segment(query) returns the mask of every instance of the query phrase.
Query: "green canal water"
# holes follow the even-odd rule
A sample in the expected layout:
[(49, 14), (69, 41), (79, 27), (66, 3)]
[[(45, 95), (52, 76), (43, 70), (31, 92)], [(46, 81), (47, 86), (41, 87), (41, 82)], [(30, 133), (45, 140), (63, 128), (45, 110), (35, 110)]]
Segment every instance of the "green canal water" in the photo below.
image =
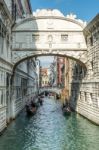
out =
[(81, 116), (74, 113), (73, 112), (71, 116), (63, 116), (61, 108), (61, 104), (57, 101), (51, 100), (53, 99), (46, 98), (44, 102), (43, 106), (40, 107), (37, 112), (36, 115), (28, 118), (26, 114), (25, 110), (18, 116), (16, 120), (12, 122), (4, 133), (0, 138), (0, 150), (99, 150), (99, 126), (97, 126), (93, 124)]

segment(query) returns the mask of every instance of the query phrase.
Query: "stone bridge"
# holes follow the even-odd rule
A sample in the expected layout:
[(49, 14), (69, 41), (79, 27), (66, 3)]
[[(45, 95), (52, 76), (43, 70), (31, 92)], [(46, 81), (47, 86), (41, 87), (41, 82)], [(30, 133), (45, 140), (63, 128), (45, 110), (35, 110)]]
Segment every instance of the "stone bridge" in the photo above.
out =
[(61, 92), (61, 88), (55, 87), (43, 87), (39, 89), (39, 94), (40, 94), (46, 91), (49, 92), (53, 92), (57, 94), (60, 94)]
[(68, 57), (75, 60), (79, 62), (83, 65), (85, 66), (86, 65), (87, 57), (86, 58), (87, 49), (85, 39), (83, 34), (83, 30), (85, 26), (84, 22), (78, 19), (73, 15), (72, 15), (65, 17), (62, 13), (57, 10), (42, 10), (38, 12), (33, 16), (29, 18), (24, 19), (16, 23), (12, 30), (12, 53), (13, 57), (12, 61), (14, 65), (15, 66), (26, 59), (33, 57), (44, 55), (44, 56), (49, 55), (58, 55)]

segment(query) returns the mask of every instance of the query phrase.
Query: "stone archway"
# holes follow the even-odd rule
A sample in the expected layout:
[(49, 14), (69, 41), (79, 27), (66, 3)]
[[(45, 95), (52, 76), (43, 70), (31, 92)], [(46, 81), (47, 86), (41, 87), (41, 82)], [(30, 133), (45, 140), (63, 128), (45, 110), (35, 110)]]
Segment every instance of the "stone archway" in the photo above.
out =
[(34, 16), (30, 18), (24, 19), (16, 24), (13, 28), (12, 31), (13, 42), (12, 43), (12, 52), (13, 58), (12, 56), (12, 61), (15, 67), (19, 62), (24, 61), (24, 60), (35, 56), (48, 55), (59, 55), (68, 57), (77, 61), (86, 66), (87, 57), (86, 59), (86, 57), (87, 49), (84, 36), (83, 34), (83, 30), (85, 26), (84, 22), (75, 18), (75, 16), (71, 15), (66, 17), (57, 10), (42, 10), (38, 12)]

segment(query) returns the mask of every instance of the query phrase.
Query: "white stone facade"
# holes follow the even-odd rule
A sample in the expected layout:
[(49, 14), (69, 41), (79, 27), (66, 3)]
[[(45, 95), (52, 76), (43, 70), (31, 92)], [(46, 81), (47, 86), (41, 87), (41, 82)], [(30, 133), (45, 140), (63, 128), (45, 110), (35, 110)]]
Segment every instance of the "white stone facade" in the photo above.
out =
[[(7, 106), (7, 102), (8, 96), (10, 100), (10, 86), (8, 82), (7, 84), (7, 79), (9, 83), (10, 81), (11, 76), (12, 72), (12, 69), (13, 65), (11, 63), (11, 51), (10, 47), (11, 47), (10, 43), (11, 37), (11, 17), (9, 12), (3, 0), (2, 2), (1, 0), (0, 5), (0, 133), (6, 126), (6, 118), (7, 120), (6, 114)], [(9, 74), (9, 78), (8, 76)]]
[[(28, 56), (29, 57), (36, 55), (36, 56), (41, 55), (52, 55), (50, 54), (56, 55), (60, 55), (70, 57), (73, 59), (76, 59), (80, 61), (85, 64), (86, 60), (84, 53), (88, 50), (87, 49), (84, 36), (83, 34), (83, 30), (85, 26), (85, 24), (82, 20), (82, 22), (75, 18), (70, 16), (66, 17), (62, 15), (58, 15), (61, 14), (58, 10), (40, 10), (40, 12), (35, 14), (36, 15), (29, 18), (24, 19), (19, 22), (13, 27), (12, 32), (13, 39), (12, 43), (13, 63), (15, 64), (22, 59), (24, 59)], [(48, 13), (43, 13), (46, 12)]]
[(13, 73), (13, 67), (14, 67), (12, 62), (11, 41), (12, 40), (11, 29), (12, 24), (10, 7), (11, 5), (11, 0), (7, 1), (9, 0), (4, 1), (2, 0), (0, 2), (0, 133), (5, 129), (10, 120), (15, 118), (18, 114), (24, 107), (25, 103), (27, 100), (31, 100), (31, 97), (37, 94), (38, 89), (37, 88), (37, 77), (36, 70), (35, 59), (27, 60), (17, 66)]
[[(76, 71), (75, 77), (73, 77), (72, 88), (72, 98), (71, 96), (72, 101), (72, 105), (79, 113), (87, 118), (92, 121), (99, 125), (99, 15), (97, 15), (87, 26), (84, 30), (84, 34), (86, 39), (88, 50), (87, 57), (87, 61), (86, 63), (87, 67), (87, 71), (84, 71), (82, 67), (79, 68), (79, 65), (76, 64), (76, 68), (75, 67), (73, 64), (72, 66), (75, 72), (75, 69)], [(76, 99), (76, 104), (75, 102)], [(77, 70), (78, 68), (78, 72)], [(74, 76), (74, 73), (73, 74)], [(80, 78), (81, 77), (83, 78)]]

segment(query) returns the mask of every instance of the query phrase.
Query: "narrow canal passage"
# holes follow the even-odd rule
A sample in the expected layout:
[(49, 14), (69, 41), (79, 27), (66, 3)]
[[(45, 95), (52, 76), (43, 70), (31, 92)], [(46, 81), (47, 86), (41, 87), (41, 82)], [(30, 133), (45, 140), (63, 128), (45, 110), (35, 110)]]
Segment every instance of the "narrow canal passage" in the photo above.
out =
[(61, 109), (61, 104), (57, 101), (47, 98), (45, 98), (44, 104), (38, 110), (36, 115), (29, 118), (27, 117), (25, 112), (23, 111), (16, 120), (11, 123), (5, 132), (0, 138), (0, 150), (99, 150), (99, 127), (94, 125), (79, 115), (73, 113), (71, 116), (63, 116)]

